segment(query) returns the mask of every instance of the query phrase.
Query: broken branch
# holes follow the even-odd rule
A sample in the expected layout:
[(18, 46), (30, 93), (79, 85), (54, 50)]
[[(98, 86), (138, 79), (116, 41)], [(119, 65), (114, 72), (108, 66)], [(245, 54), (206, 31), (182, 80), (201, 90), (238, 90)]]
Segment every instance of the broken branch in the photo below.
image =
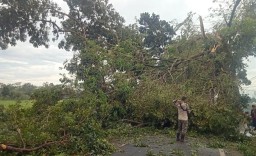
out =
[(0, 146), (0, 151), (9, 151), (21, 153), (27, 153), (38, 150), (42, 148), (44, 148), (51, 145), (58, 144), (63, 144), (69, 140), (60, 140), (62, 141), (58, 141), (48, 142), (33, 148), (21, 148), (8, 145), (2, 144)]

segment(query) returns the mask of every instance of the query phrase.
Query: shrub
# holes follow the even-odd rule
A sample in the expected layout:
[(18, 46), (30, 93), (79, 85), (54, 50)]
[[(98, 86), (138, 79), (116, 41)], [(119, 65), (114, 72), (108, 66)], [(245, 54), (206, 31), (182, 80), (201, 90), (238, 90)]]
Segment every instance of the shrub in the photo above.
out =
[[(19, 106), (14, 106), (7, 109), (2, 112), (6, 117), (2, 123), (6, 127), (0, 130), (0, 138), (4, 144), (10, 144), (20, 147), (32, 148), (37, 147), (47, 142), (57, 141), (58, 143), (52, 145), (32, 152), (32, 155), (40, 155), (45, 154), (56, 155), (60, 153), (71, 155), (109, 155), (113, 149), (112, 145), (106, 140), (106, 134), (101, 126), (101, 120), (97, 120), (99, 116), (95, 113), (99, 108), (95, 104), (94, 98), (90, 96), (79, 100), (74, 99), (64, 101), (47, 107), (41, 114), (37, 115), (36, 116), (32, 109), (23, 109)], [(20, 129), (20, 135), (18, 132)]]

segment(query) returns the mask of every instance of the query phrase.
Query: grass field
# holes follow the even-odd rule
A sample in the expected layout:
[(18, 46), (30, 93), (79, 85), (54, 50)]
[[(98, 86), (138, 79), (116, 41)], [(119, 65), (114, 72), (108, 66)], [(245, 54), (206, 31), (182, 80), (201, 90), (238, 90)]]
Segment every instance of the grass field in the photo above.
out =
[[(7, 107), (11, 105), (16, 105), (18, 101), (16, 100), (0, 100), (0, 105), (4, 105), (2, 106)], [(22, 100), (21, 99), (20, 104), (23, 108), (28, 108), (32, 107), (33, 103), (33, 100)]]

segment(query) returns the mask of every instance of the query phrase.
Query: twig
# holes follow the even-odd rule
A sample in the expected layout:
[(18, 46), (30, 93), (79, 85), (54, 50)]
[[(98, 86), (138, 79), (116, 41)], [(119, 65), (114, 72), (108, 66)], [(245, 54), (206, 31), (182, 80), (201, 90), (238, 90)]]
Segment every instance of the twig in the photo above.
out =
[(26, 148), (26, 145), (23, 138), (22, 137), (20, 128), (17, 128), (17, 131), (22, 142), (23, 146), (23, 148)]
[(186, 19), (182, 22), (175, 26), (177, 27), (174, 28), (174, 32), (178, 31), (180, 27), (181, 27), (188, 21), (189, 21), (193, 14), (191, 13), (189, 13)]

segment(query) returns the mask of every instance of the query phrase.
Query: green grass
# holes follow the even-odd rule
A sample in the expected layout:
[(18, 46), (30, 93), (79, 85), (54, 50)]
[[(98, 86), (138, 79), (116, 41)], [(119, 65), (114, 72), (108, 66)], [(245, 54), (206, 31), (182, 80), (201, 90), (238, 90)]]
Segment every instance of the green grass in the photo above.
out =
[(11, 105), (15, 105), (19, 103), (23, 108), (31, 108), (33, 104), (33, 100), (23, 100), (19, 101), (15, 100), (0, 100), (0, 105), (3, 105), (5, 107), (9, 107)]

